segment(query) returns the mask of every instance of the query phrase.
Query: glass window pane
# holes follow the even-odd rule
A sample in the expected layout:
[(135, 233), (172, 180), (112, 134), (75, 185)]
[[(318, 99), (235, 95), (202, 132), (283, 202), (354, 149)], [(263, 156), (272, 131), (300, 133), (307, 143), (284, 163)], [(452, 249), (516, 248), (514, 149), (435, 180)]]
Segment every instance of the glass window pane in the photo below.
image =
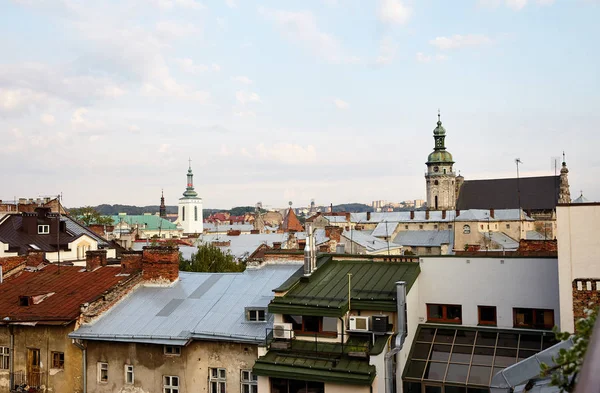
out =
[(325, 332), (337, 332), (337, 318), (328, 317), (324, 317), (323, 320), (322, 326), (322, 330)]
[(437, 343), (445, 343), (452, 344), (453, 342), (454, 336), (456, 331), (453, 329), (438, 329), (436, 334), (435, 341)]
[(416, 343), (414, 347), (413, 353), (412, 356), (413, 359), (422, 359), (427, 360), (429, 355), (431, 344), (421, 343)]
[(541, 348), (541, 335), (525, 334), (521, 334), (520, 340), (520, 344), (519, 348), (522, 349), (531, 349), (539, 351)]
[(494, 349), (492, 348), (475, 347), (472, 363), (475, 364), (488, 365), (492, 365), (494, 353)]
[(496, 341), (497, 333), (495, 332), (490, 332), (478, 331), (477, 334), (476, 345), (485, 346), (492, 346), (492, 347), (496, 345)]
[(320, 382), (312, 382), (308, 381), (307, 383), (306, 381), (306, 389), (307, 393), (323, 393), (324, 391), (324, 383)]
[(421, 383), (415, 382), (404, 382), (403, 386), (404, 386), (403, 392), (408, 393), (421, 393)]
[(510, 333), (499, 333), (498, 338), (498, 342), (497, 346), (500, 347), (504, 347), (517, 348), (518, 344), (518, 334)]
[(444, 392), (447, 393), (465, 393), (467, 392), (467, 388), (465, 387), (449, 386), (445, 386), (444, 388)]
[[(448, 367), (448, 372), (446, 378), (446, 382), (466, 383), (469, 367), (468, 365), (464, 365), (450, 364)], [(448, 392), (448, 387), (446, 387), (446, 392)]]
[(454, 363), (470, 363), (473, 347), (471, 346), (462, 346), (454, 345), (450, 361)]
[(469, 387), (467, 391), (467, 393), (489, 393), (489, 389), (485, 389), (473, 388)]
[(519, 350), (518, 359), (518, 361), (520, 361), (528, 358), (535, 355), (539, 351), (525, 350), (521, 350), (523, 349)]
[(443, 345), (437, 344), (433, 346), (433, 349), (431, 355), (431, 360), (445, 361), (447, 362), (449, 358), (451, 349), (453, 347), (450, 345)]
[(461, 308), (462, 307), (458, 305), (456, 306), (452, 306), (448, 305), (447, 308), (447, 319), (449, 320), (453, 320), (457, 322), (461, 321), (462, 315)]
[(425, 386), (425, 393), (442, 393), (442, 387), (440, 386)]
[(421, 379), (423, 374), (423, 372), (425, 369), (426, 362), (424, 361), (416, 361), (412, 360), (409, 364), (406, 376), (409, 377)]
[(491, 367), (476, 366), (472, 366), (470, 372), (468, 383), (473, 384), (489, 386), (489, 384), (491, 373)]
[(425, 372), (424, 379), (442, 381), (444, 377), (446, 371), (447, 363), (428, 362), (428, 364)]
[(304, 316), (306, 317), (303, 317), (303, 331), (308, 332), (319, 332), (319, 324), (321, 317), (308, 316)]
[(473, 345), (475, 340), (475, 331), (462, 331), (458, 330), (456, 334), (455, 344), (469, 344)]
[(220, 377), (221, 378), (223, 379), (226, 378), (226, 370), (224, 369), (219, 369)]
[(495, 362), (495, 366), (506, 367), (516, 363), (517, 350), (513, 349), (504, 349), (500, 348), (496, 350)]
[(435, 329), (433, 328), (421, 328), (419, 332), (417, 337), (417, 341), (432, 342), (435, 331)]
[(428, 318), (431, 319), (443, 319), (443, 306), (441, 305), (427, 305), (428, 313)]

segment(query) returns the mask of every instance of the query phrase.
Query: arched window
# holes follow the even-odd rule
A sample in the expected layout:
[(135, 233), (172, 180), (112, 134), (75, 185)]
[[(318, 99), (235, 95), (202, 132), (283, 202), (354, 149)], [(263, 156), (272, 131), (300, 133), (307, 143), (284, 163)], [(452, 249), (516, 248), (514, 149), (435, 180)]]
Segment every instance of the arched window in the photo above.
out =
[(446, 174), (446, 169), (445, 170), (444, 168), (443, 173)]
[(466, 234), (470, 234), (471, 230), (469, 225), (464, 225), (463, 228), (463, 233)]
[(198, 211), (197, 206), (194, 206), (194, 220), (197, 221), (198, 221)]
[(435, 180), (434, 183), (435, 185), (439, 185), (439, 184), (438, 180)]
[(183, 206), (182, 209), (182, 221), (185, 221), (185, 206)]

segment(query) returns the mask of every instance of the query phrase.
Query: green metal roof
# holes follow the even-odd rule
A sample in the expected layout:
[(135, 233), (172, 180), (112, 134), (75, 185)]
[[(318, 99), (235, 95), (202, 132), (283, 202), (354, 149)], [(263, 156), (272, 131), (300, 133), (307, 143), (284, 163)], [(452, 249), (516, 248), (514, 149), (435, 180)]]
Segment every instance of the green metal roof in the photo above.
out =
[(156, 215), (114, 215), (109, 217), (113, 220), (114, 226), (118, 224), (122, 221), (130, 225), (139, 225), (140, 229), (153, 230), (151, 231), (166, 230), (176, 230), (177, 226), (171, 222), (160, 217)]
[(448, 151), (442, 150), (436, 150), (429, 154), (427, 163), (454, 163), (452, 155)]
[(352, 273), (351, 284), (351, 308), (355, 310), (396, 311), (396, 281), (403, 281), (407, 282), (407, 292), (412, 286), (420, 271), (418, 263), (402, 262), (375, 262), (371, 260), (333, 260), (327, 255), (327, 259), (310, 277), (300, 277), (292, 287), (288, 282), (286, 286), (292, 288), (283, 296), (274, 298), (269, 305), (269, 312), (283, 314), (324, 316), (339, 317), (348, 311), (348, 273)]

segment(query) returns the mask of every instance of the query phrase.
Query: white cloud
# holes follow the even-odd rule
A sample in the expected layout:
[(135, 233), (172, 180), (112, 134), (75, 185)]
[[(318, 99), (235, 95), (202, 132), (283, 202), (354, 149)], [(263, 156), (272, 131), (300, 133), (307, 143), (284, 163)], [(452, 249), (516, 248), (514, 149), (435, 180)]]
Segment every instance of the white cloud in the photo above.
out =
[(235, 0), (225, 0), (225, 4), (226, 2), (227, 7), (232, 8), (237, 8), (237, 4)]
[(262, 102), (258, 94), (253, 92), (239, 91), (237, 91), (235, 95), (238, 102), (239, 102), (243, 105), (254, 102), (258, 103)]
[(441, 54), (433, 55), (435, 56), (425, 54), (419, 51), (416, 55), (416, 60), (419, 62), (424, 63), (428, 63), (432, 61), (441, 62), (447, 60), (448, 56)]
[(256, 117), (256, 113), (253, 111), (247, 110), (243, 111), (238, 111), (234, 112), (234, 115), (237, 117)]
[(118, 97), (125, 95), (127, 93), (126, 90), (122, 89), (122, 88), (117, 86), (111, 85), (112, 86), (107, 86), (102, 89), (102, 95), (109, 97), (115, 98)]
[(538, 0), (536, 1), (538, 5), (545, 6), (554, 4), (555, 0)]
[(308, 145), (305, 147), (297, 144), (283, 143), (279, 143), (268, 147), (261, 143), (260, 142), (255, 148), (257, 158), (270, 161), (275, 161), (287, 164), (295, 165), (313, 163), (317, 161), (317, 155), (316, 148), (312, 145)]
[(160, 153), (165, 153), (169, 151), (171, 147), (171, 144), (164, 143), (159, 146), (158, 151)]
[(214, 63), (209, 66), (204, 64), (196, 64), (192, 59), (188, 58), (178, 58), (173, 60), (182, 70), (188, 73), (199, 73), (209, 71), (219, 72), (221, 69), (219, 65)]
[(527, 4), (527, 0), (506, 0), (506, 5), (511, 8), (515, 10), (520, 10), (526, 6)]
[(408, 7), (400, 0), (380, 0), (379, 8), (378, 13), (380, 20), (386, 23), (397, 24), (405, 24), (409, 19), (413, 11)]
[(47, 113), (43, 113), (41, 117), (41, 120), (44, 124), (49, 125), (53, 124), (55, 121), (55, 117), (52, 115)]
[(0, 88), (0, 113), (18, 113), (27, 110), (33, 106), (45, 103), (48, 99), (46, 94), (27, 88), (8, 89), (4, 88)]
[(333, 102), (338, 109), (342, 109), (343, 110), (348, 108), (349, 106), (349, 104), (345, 101), (341, 99), (337, 98), (336, 97), (333, 101)]
[(225, 19), (217, 16), (216, 21), (217, 24), (221, 29), (226, 30), (227, 26), (227, 23)]
[(84, 131), (89, 130), (94, 130), (102, 127), (105, 124), (99, 120), (95, 121), (89, 119), (87, 115), (89, 111), (85, 108), (77, 108), (73, 113), (71, 119), (71, 125), (74, 130)]
[(155, 0), (154, 3), (160, 7), (165, 9), (169, 9), (177, 7), (181, 7), (182, 8), (200, 10), (206, 7), (200, 2), (192, 0)]
[[(508, 7), (516, 11), (519, 11), (526, 7), (530, 0), (478, 0), (478, 5), (485, 7), (489, 7), (494, 8), (499, 6), (503, 4)], [(540, 6), (548, 6), (554, 4), (555, 0), (535, 0), (535, 3)]]
[(218, 153), (220, 156), (227, 157), (231, 156), (233, 154), (233, 150), (229, 148), (228, 147), (227, 145), (223, 144), (221, 144), (221, 147), (219, 153)]
[(221, 68), (218, 64), (214, 63), (211, 65), (211, 69), (216, 72), (218, 72), (222, 69)]
[(137, 125), (133, 124), (129, 126), (128, 130), (133, 133), (137, 133), (142, 129)]
[(321, 31), (313, 14), (308, 11), (303, 11), (295, 12), (280, 10), (273, 10), (262, 7), (259, 7), (259, 13), (276, 24), (289, 39), (300, 43), (318, 56), (323, 58), (332, 63), (352, 63), (356, 62), (356, 57), (346, 55), (337, 39), (330, 34)]
[(493, 42), (491, 39), (485, 35), (477, 34), (471, 34), (463, 35), (457, 34), (449, 37), (441, 36), (429, 41), (430, 44), (442, 50), (446, 50), (457, 49), (467, 47), (473, 47), (489, 45)]
[(253, 83), (253, 81), (249, 78), (246, 76), (236, 76), (231, 78), (233, 81), (240, 82), (240, 83), (248, 85)]
[(189, 23), (182, 23), (175, 21), (161, 21), (156, 24), (156, 31), (160, 34), (168, 38), (179, 38), (198, 33), (201, 31), (197, 26)]

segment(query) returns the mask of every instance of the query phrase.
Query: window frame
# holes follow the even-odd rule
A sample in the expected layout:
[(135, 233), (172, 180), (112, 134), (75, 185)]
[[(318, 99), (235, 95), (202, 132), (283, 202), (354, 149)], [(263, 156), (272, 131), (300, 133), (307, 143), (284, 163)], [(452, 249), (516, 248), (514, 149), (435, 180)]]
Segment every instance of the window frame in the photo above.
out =
[[(180, 381), (179, 376), (167, 375), (163, 375), (163, 393), (179, 393), (180, 391)], [(174, 380), (176, 380), (176, 384), (172, 384)]]
[(470, 234), (471, 232), (471, 230), (470, 225), (466, 224), (464, 225), (463, 226), (463, 234)]
[[(240, 372), (240, 393), (258, 393), (258, 386), (257, 384), (258, 380), (258, 376), (253, 374), (251, 369), (241, 369)], [(248, 373), (248, 378), (244, 378), (244, 373)], [(246, 392), (244, 389), (245, 385), (248, 388)]]
[[(125, 364), (124, 367), (124, 378), (125, 384), (132, 385), (136, 382), (135, 381), (134, 366), (131, 364)], [(128, 376), (129, 372), (131, 375), (131, 381), (129, 381)]]
[[(109, 380), (108, 371), (108, 362), (97, 362), (97, 382), (101, 384), (107, 384)], [(106, 373), (106, 378), (102, 378), (102, 372), (105, 371)]]
[[(545, 330), (551, 330), (555, 325), (555, 314), (553, 309), (530, 308), (524, 307), (513, 307), (513, 327), (516, 328), (528, 329)], [(518, 310), (526, 310), (531, 311), (533, 320), (532, 324), (517, 324), (517, 318)], [(552, 316), (552, 324), (550, 325), (543, 324), (543, 325), (538, 324), (536, 320), (537, 319), (536, 314), (540, 311), (544, 313), (549, 312)]]
[(50, 234), (50, 225), (46, 224), (38, 224), (38, 234)]
[(10, 347), (8, 347), (0, 346), (0, 370), (9, 370), (10, 368)]
[[(266, 307), (246, 307), (245, 310), (246, 321), (248, 322), (259, 323), (266, 322), (268, 318), (268, 314), (267, 309)], [(255, 314), (256, 318), (252, 320), (252, 316), (253, 312)], [(259, 318), (262, 311), (262, 319)]]
[[(227, 389), (227, 370), (224, 368), (209, 367), (208, 372), (208, 393), (226, 393)], [(213, 386), (216, 387), (216, 392), (213, 388)]]
[[(183, 347), (172, 345), (164, 345), (164, 355), (169, 356), (181, 356), (182, 348)], [(168, 348), (172, 348), (173, 350), (171, 351), (170, 352)]]
[[(497, 307), (495, 306), (490, 306), (478, 305), (478, 325), (481, 326), (497, 326)], [(492, 321), (485, 321), (481, 319), (482, 309), (493, 309), (494, 313), (494, 320)]]
[[(294, 321), (290, 321), (293, 320), (292, 316), (298, 317), (302, 320), (300, 329), (293, 327), (294, 333), (298, 335), (315, 335), (333, 337), (337, 337), (338, 331), (337, 319), (332, 317), (314, 316), (292, 315), (285, 314), (284, 317), (284, 322), (291, 322), (295, 325), (299, 324)], [(323, 330), (323, 318), (330, 318), (336, 320), (336, 331), (327, 331)], [(318, 318), (318, 331), (306, 330), (306, 318)]]
[[(54, 369), (64, 369), (65, 358), (64, 353), (65, 352), (51, 351), (51, 368)], [(57, 364), (55, 357), (57, 356), (58, 358), (58, 362)], [(60, 359), (62, 354), (62, 360)]]
[[(462, 325), (462, 305), (456, 304), (448, 304), (430, 303), (426, 303), (427, 317), (427, 322), (438, 323), (445, 323), (449, 324)], [(459, 307), (460, 311), (460, 317), (458, 321), (455, 319), (448, 319), (448, 307)], [(430, 311), (430, 306), (442, 306), (442, 318), (432, 318)]]

